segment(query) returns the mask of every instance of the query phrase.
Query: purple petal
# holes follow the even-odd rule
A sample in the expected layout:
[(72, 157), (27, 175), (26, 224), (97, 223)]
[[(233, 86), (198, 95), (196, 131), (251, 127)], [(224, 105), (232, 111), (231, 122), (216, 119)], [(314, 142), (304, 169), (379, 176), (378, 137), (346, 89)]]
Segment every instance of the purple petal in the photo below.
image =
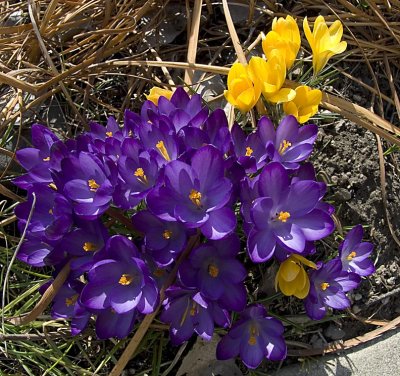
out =
[(267, 229), (260, 231), (252, 229), (248, 237), (247, 242), (247, 249), (250, 257), (252, 261), (257, 263), (264, 262), (268, 260), (273, 256), (275, 249), (276, 243), (276, 239), (274, 234), (271, 229)]
[(233, 358), (239, 355), (239, 347), (241, 339), (240, 337), (235, 339), (231, 338), (227, 333), (220, 341), (217, 346), (216, 352), (216, 356), (218, 360), (225, 360)]
[(308, 213), (313, 209), (314, 209), (319, 200), (319, 186), (317, 182), (311, 181), (298, 181), (291, 185), (287, 200), (285, 204), (288, 212), (294, 217), (302, 216)]
[(331, 217), (326, 212), (316, 209), (311, 212), (305, 215), (300, 218), (296, 218), (292, 221), (301, 228), (306, 240), (311, 241), (318, 240), (323, 238), (329, 235), (333, 232), (335, 226), (333, 221)]
[(284, 167), (278, 162), (272, 162), (265, 167), (261, 173), (259, 179), (259, 185), (260, 196), (269, 197), (272, 199), (274, 205), (276, 205), (285, 199), (288, 191), (289, 183), (289, 179), (288, 174)]
[(228, 235), (235, 229), (236, 225), (236, 217), (234, 213), (231, 209), (227, 207), (223, 207), (223, 208), (209, 212), (209, 218), (200, 228), (203, 234), (209, 239), (216, 240), (221, 239)]
[(279, 243), (286, 248), (293, 250), (297, 253), (301, 253), (304, 251), (306, 239), (305, 238), (302, 229), (293, 223), (282, 223), (273, 227), (273, 231), (276, 236)]

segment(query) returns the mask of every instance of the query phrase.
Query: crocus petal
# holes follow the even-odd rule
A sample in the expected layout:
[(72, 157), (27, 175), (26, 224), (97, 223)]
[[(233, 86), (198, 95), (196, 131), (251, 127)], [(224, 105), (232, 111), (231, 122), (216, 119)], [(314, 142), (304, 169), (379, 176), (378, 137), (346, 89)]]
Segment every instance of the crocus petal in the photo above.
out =
[(228, 235), (235, 229), (236, 225), (236, 217), (234, 213), (231, 209), (227, 207), (223, 207), (223, 208), (209, 212), (208, 215), (209, 215), (208, 219), (200, 228), (203, 234), (209, 239), (216, 240), (221, 239)]
[(334, 229), (334, 223), (330, 215), (323, 211), (315, 209), (313, 211), (299, 218), (293, 220), (296, 225), (300, 227), (303, 233), (306, 240), (312, 241), (321, 239), (331, 234)]
[(230, 337), (229, 334), (223, 337), (220, 341), (217, 346), (216, 352), (216, 356), (218, 360), (225, 360), (230, 359), (236, 357), (239, 353), (239, 346), (241, 339), (240, 337), (235, 339)]
[(276, 243), (276, 239), (272, 230), (270, 229), (265, 229), (260, 231), (252, 229), (248, 237), (247, 242), (247, 249), (250, 257), (252, 261), (257, 263), (264, 262), (268, 260), (273, 256), (275, 249)]

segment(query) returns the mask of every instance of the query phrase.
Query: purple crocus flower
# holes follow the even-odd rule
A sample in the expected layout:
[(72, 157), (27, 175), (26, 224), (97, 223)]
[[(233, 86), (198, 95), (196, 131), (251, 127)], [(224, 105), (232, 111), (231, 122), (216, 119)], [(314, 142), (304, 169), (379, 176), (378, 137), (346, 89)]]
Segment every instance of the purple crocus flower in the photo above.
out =
[(86, 152), (80, 152), (78, 156), (71, 155), (69, 158), (64, 158), (61, 163), (61, 172), (55, 174), (55, 180), (57, 188), (69, 199), (74, 203), (73, 207), (75, 213), (85, 219), (91, 220), (98, 217), (106, 211), (109, 206), (113, 192), (116, 178), (115, 169), (111, 161), (102, 162), (98, 157)]
[(46, 185), (42, 184), (33, 184), (28, 195), (28, 200), (19, 204), (15, 209), (15, 213), (18, 218), (18, 227), (21, 233), (26, 225), (27, 220), (33, 204), (33, 192), (36, 196), (36, 202), (34, 211), (30, 222), (28, 226), (28, 233), (27, 237), (31, 239), (34, 237), (45, 241), (49, 240), (52, 241), (60, 239), (69, 230), (73, 223), (72, 216), (72, 208), (70, 202), (62, 195), (57, 193)]
[(209, 241), (198, 247), (191, 252), (189, 259), (183, 262), (179, 270), (179, 275), (182, 282), (185, 286), (197, 287), (206, 298), (213, 300), (218, 300), (220, 306), (229, 310), (241, 311), (245, 308), (247, 295), (243, 281), (248, 273), (244, 267), (236, 258), (240, 248), (240, 243), (239, 238), (233, 234), (222, 240), (214, 241)]
[(166, 97), (160, 97), (157, 106), (150, 101), (146, 101), (142, 106), (141, 113), (142, 118), (146, 121), (148, 120), (153, 121), (156, 115), (161, 115), (167, 117), (170, 119), (177, 133), (183, 128), (187, 126), (198, 128), (205, 122), (208, 116), (208, 109), (204, 106), (202, 106), (202, 99), (200, 95), (195, 94), (190, 97), (183, 88), (177, 88), (169, 101)]
[(117, 185), (113, 197), (115, 204), (124, 209), (132, 208), (138, 204), (158, 182), (159, 172), (159, 167), (156, 158), (152, 157), (148, 152), (143, 150), (143, 147), (138, 140), (131, 138), (124, 139), (121, 149), (122, 154), (117, 161), (119, 176)]
[(127, 337), (133, 329), (135, 319), (137, 315), (137, 311), (134, 309), (125, 313), (118, 313), (111, 308), (107, 308), (99, 312), (98, 311), (96, 322), (96, 334), (99, 339), (103, 339), (116, 338), (121, 339)]
[(81, 303), (89, 309), (98, 310), (102, 310), (110, 307), (118, 313), (125, 313), (135, 308), (140, 312), (145, 314), (153, 312), (158, 303), (158, 290), (153, 279), (150, 276), (149, 270), (145, 264), (140, 258), (138, 251), (132, 242), (120, 235), (115, 235), (108, 240), (103, 255), (104, 259), (95, 263), (88, 273), (88, 277), (89, 281), (82, 291), (80, 299)]
[(184, 249), (186, 245), (188, 235), (190, 232), (183, 224), (178, 222), (164, 221), (160, 219), (148, 211), (144, 210), (134, 215), (132, 218), (133, 223), (136, 228), (144, 234), (144, 245), (146, 250), (157, 264), (162, 266), (166, 266), (172, 263), (176, 258)]
[(16, 154), (18, 161), (27, 172), (27, 173), (13, 180), (14, 184), (23, 189), (27, 190), (35, 183), (51, 183), (52, 179), (49, 168), (50, 164), (50, 150), (52, 145), (57, 141), (59, 141), (58, 137), (45, 126), (38, 124), (33, 124), (31, 131), (33, 147), (18, 150)]
[(339, 246), (339, 256), (342, 262), (343, 270), (350, 272), (353, 272), (361, 276), (367, 276), (373, 274), (375, 271), (375, 267), (372, 261), (368, 258), (373, 250), (373, 244), (368, 242), (362, 242), (363, 232), (362, 225), (357, 225), (350, 231), (349, 231), (344, 240)]
[(271, 121), (267, 118), (263, 117), (259, 120), (258, 129), (261, 139), (266, 146), (273, 145), (273, 149), (267, 149), (271, 152), (270, 157), (272, 161), (280, 162), (286, 169), (297, 169), (299, 166), (299, 162), (303, 161), (309, 157), (313, 150), (313, 145), (317, 137), (318, 129), (316, 125), (310, 124), (299, 127), (299, 124), (294, 116), (290, 115), (284, 118), (279, 125), (276, 131)]
[(76, 335), (83, 331), (87, 325), (90, 318), (91, 314), (86, 308), (81, 305), (79, 301), (79, 296), (84, 284), (78, 281), (72, 280), (74, 281), (67, 281), (60, 289), (54, 299), (51, 314), (52, 318), (66, 318), (71, 319), (71, 334)]
[(265, 165), (268, 156), (267, 143), (260, 137), (258, 128), (255, 132), (247, 135), (243, 130), (236, 122), (232, 128), (231, 132), (232, 136), (232, 146), (233, 148), (232, 153), (236, 156), (235, 160), (245, 169), (247, 173), (253, 173)]
[(281, 322), (274, 318), (267, 316), (267, 312), (264, 306), (258, 304), (248, 307), (241, 315), (241, 319), (234, 324), (227, 334), (222, 338), (217, 347), (217, 359), (222, 360), (233, 358), (239, 355), (244, 364), (249, 368), (253, 369), (257, 368), (264, 358), (274, 361), (285, 359), (287, 350), (283, 335), (284, 328)]
[(305, 249), (306, 242), (318, 240), (330, 234), (334, 228), (334, 222), (328, 213), (316, 208), (320, 198), (320, 184), (314, 181), (303, 180), (290, 184), (288, 173), (280, 163), (272, 162), (264, 168), (259, 177), (257, 186), (260, 197), (254, 200), (250, 212), (251, 222), (253, 226), (248, 235), (248, 251), (253, 262), (263, 262), (270, 259), (273, 255), (277, 244), (295, 253), (302, 253)]
[(196, 151), (192, 158), (191, 166), (181, 161), (173, 161), (166, 165), (164, 174), (165, 186), (152, 190), (148, 195), (146, 200), (150, 210), (161, 219), (168, 221), (179, 221), (189, 228), (199, 228), (208, 239), (221, 239), (233, 231), (236, 225), (236, 218), (231, 208), (225, 206), (229, 201), (231, 194), (232, 184), (224, 175), (224, 162), (221, 153), (211, 145), (207, 145)]
[(205, 340), (210, 340), (214, 331), (214, 323), (222, 327), (228, 327), (230, 322), (228, 312), (222, 308), (215, 302), (205, 299), (197, 289), (189, 289), (178, 286), (171, 286), (166, 292), (167, 299), (164, 303), (164, 309), (160, 316), (160, 320), (166, 323), (170, 324), (170, 337), (172, 345), (178, 345), (189, 339), (195, 332)]
[(320, 320), (326, 315), (327, 307), (338, 309), (345, 309), (350, 306), (350, 302), (345, 293), (357, 287), (361, 279), (359, 275), (347, 272), (342, 270), (342, 264), (340, 260), (336, 258), (324, 264), (320, 263), (317, 264), (317, 270), (309, 270), (310, 284), (311, 284), (309, 294), (304, 301), (304, 304), (307, 315), (314, 320)]
[(48, 262), (46, 259), (53, 249), (53, 246), (41, 241), (36, 238), (31, 239), (26, 239), (21, 246), (17, 255), (17, 259), (24, 262), (29, 265), (36, 267), (42, 267), (46, 265), (51, 265), (51, 262)]

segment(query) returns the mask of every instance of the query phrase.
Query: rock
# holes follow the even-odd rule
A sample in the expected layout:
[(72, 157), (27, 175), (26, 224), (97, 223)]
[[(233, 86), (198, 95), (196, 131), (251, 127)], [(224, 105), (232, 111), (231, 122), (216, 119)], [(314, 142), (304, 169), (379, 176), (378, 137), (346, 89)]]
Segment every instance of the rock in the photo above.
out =
[(337, 340), (342, 339), (345, 335), (345, 331), (335, 325), (331, 324), (330, 324), (326, 330), (324, 332), (325, 336), (328, 337), (333, 340)]
[(240, 370), (236, 365), (234, 359), (222, 361), (216, 360), (216, 348), (220, 338), (216, 333), (210, 341), (205, 341), (199, 337), (194, 345), (192, 350), (185, 357), (177, 373), (177, 376), (209, 376), (213, 375), (228, 376), (244, 376)]
[(357, 293), (355, 294), (354, 295), (354, 300), (357, 301), (361, 300), (363, 297), (361, 294)]
[(352, 310), (354, 314), (359, 314), (357, 313), (361, 312), (361, 309), (358, 305), (354, 305), (352, 308)]
[(343, 188), (340, 188), (335, 192), (334, 197), (335, 201), (339, 202), (345, 202), (351, 200), (351, 194), (348, 190)]

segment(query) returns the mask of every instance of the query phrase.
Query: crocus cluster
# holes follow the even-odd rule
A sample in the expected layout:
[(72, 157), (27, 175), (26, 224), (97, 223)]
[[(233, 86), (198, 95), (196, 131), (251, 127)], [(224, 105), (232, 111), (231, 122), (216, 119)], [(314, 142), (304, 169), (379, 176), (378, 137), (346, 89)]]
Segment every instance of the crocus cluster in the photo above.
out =
[[(357, 285), (362, 277), (374, 272), (368, 257), (373, 245), (362, 242), (362, 227), (357, 227), (349, 233), (340, 248), (340, 257), (325, 264), (315, 263), (308, 259), (316, 250), (315, 242), (333, 233), (332, 206), (322, 201), (327, 185), (316, 180), (313, 166), (306, 160), (312, 153), (317, 134), (316, 125), (300, 125), (294, 116), (286, 116), (277, 127), (266, 117), (261, 118), (256, 129), (248, 135), (237, 123), (230, 130), (224, 110), (218, 109), (211, 112), (204, 106), (200, 95), (189, 96), (181, 87), (172, 94), (154, 89), (138, 114), (126, 110), (122, 126), (111, 116), (105, 126), (92, 122), (89, 130), (73, 139), (63, 140), (42, 125), (32, 125), (32, 147), (17, 151), (17, 159), (27, 172), (13, 181), (17, 186), (27, 191), (27, 201), (18, 205), (15, 211), (21, 232), (26, 228), (26, 237), (16, 257), (33, 266), (54, 265), (55, 275), (69, 263), (70, 276), (53, 300), (52, 317), (71, 319), (72, 335), (83, 331), (91, 318), (95, 318), (96, 333), (99, 338), (126, 337), (138, 321), (161, 306), (160, 321), (169, 324), (171, 342), (176, 345), (188, 340), (194, 333), (209, 341), (217, 326), (229, 330), (218, 346), (217, 355), (222, 360), (239, 355), (249, 368), (256, 368), (263, 359), (281, 360), (287, 355), (282, 323), (269, 315), (261, 304), (249, 304), (245, 282), (248, 273), (243, 261), (279, 263), (276, 285), (283, 293), (305, 299), (306, 312), (316, 320), (325, 315), (327, 307), (344, 308), (349, 304), (345, 293)], [(167, 278), (172, 269), (177, 270), (176, 279)], [(241, 319), (232, 323), (233, 312), (237, 312)]]
[[(299, 51), (301, 43), (300, 33), (295, 19), (289, 15), (286, 18), (274, 18), (271, 31), (262, 36), (262, 47), (265, 58), (254, 56), (250, 59), (248, 66), (238, 63), (233, 64), (228, 75), (228, 87), (224, 94), (227, 101), (242, 112), (249, 112), (261, 99), (261, 95), (269, 105), (282, 103), (285, 114), (295, 116), (299, 123), (303, 124), (316, 114), (322, 98), (322, 91), (300, 84), (295, 90), (284, 86), (287, 72), (292, 68)], [(311, 32), (307, 18), (304, 19), (303, 28), (307, 39), (312, 50), (314, 76), (318, 75), (332, 56), (344, 52), (347, 46), (347, 42), (341, 41), (344, 28), (338, 19), (328, 28), (323, 16), (318, 16), (314, 24), (313, 32)]]

